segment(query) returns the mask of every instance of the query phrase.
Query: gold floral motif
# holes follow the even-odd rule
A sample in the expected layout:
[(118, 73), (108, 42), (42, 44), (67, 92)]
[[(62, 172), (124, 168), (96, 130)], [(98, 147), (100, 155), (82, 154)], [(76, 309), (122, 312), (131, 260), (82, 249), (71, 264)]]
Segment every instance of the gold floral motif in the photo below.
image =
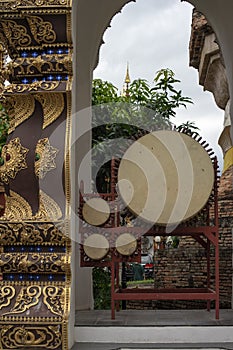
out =
[[(0, 269), (1, 273), (42, 273), (63, 273), (69, 269), (65, 262), (65, 258), (64, 254), (60, 253), (59, 254), (55, 253), (51, 254), (35, 253), (23, 253), (0, 253)], [(0, 295), (0, 301), (1, 299), (1, 293)]]
[(61, 6), (66, 6), (64, 7), (71, 6), (71, 4), (72, 0), (1, 0), (1, 11), (12, 11), (25, 7), (33, 7), (31, 8), (38, 7), (51, 7), (56, 6), (54, 7)]
[(64, 226), (64, 222), (62, 221), (55, 224), (53, 223), (40, 223), (42, 222), (34, 223), (23, 222), (17, 223), (0, 223), (0, 241), (1, 245), (11, 245), (20, 243), (24, 245), (37, 244), (47, 244), (47, 242), (57, 245), (64, 245), (68, 242), (69, 238), (65, 234)]
[(61, 316), (64, 314), (65, 296), (65, 289), (61, 287), (52, 286), (48, 286), (43, 289), (43, 301), (50, 311), (54, 314)]
[(42, 291), (40, 286), (34, 285), (35, 286), (23, 287), (22, 287), (20, 291), (16, 297), (15, 303), (9, 312), (8, 312), (3, 315), (11, 314), (15, 314), (22, 313), (28, 310), (39, 303), (39, 299), (41, 295)]
[(57, 119), (60, 116), (64, 109), (65, 105), (64, 97), (62, 93), (42, 93), (34, 95), (36, 96), (34, 97), (39, 101), (43, 108), (44, 121), (43, 125), (43, 129), (44, 129)]
[(56, 165), (55, 160), (57, 154), (59, 150), (50, 145), (49, 138), (45, 138), (38, 141), (36, 149), (36, 156), (37, 158), (38, 155), (38, 159), (36, 158), (35, 163), (35, 173), (38, 178), (43, 179), (48, 172), (54, 169), (56, 169)]
[(9, 42), (11, 46), (20, 48), (29, 46), (31, 43), (31, 38), (29, 34), (28, 36), (27, 29), (27, 28), (22, 25), (17, 24), (17, 22), (12, 20), (2, 20), (1, 23), (4, 33)]
[(46, 221), (57, 221), (62, 217), (62, 213), (60, 208), (58, 205), (52, 198), (42, 191), (40, 191), (40, 205), (38, 213), (36, 214), (34, 218), (35, 220)]
[(61, 325), (52, 325), (47, 326), (42, 326), (38, 325), (36, 326), (24, 325), (26, 326), (1, 325), (0, 332), (0, 343), (2, 349), (17, 349), (21, 348), (24, 349), (32, 346), (38, 347), (44, 349), (49, 349), (54, 350), (59, 348), (62, 342), (62, 330)]
[(34, 112), (35, 108), (35, 100), (32, 94), (27, 94), (23, 95), (19, 95), (9, 96), (6, 99), (6, 108), (9, 116), (10, 122), (9, 133), (13, 132), (17, 126), (18, 126), (26, 120), (31, 117), (31, 116)]
[(0, 224), (0, 239), (1, 245), (9, 245), (14, 244), (17, 242), (18, 234), (11, 230), (11, 229), (8, 225)]
[(22, 225), (21, 234), (20, 232), (21, 242), (23, 244), (36, 244), (43, 243), (43, 237), (41, 237), (40, 232), (33, 224), (28, 224)]
[(41, 90), (49, 91), (56, 90), (60, 84), (62, 84), (63, 83), (52, 81), (54, 82), (49, 82), (37, 81), (39, 82), (34, 82), (30, 84), (12, 84), (5, 87), (4, 92), (5, 93), (23, 93), (36, 91)]
[(72, 74), (72, 59), (71, 54), (55, 54), (53, 55), (43, 55), (43, 57), (40, 55), (35, 58), (30, 57), (24, 58), (19, 58), (7, 64), (6, 68), (11, 75), (13, 75), (16, 68), (17, 70), (17, 75), (21, 76), (26, 75), (35, 75), (35, 73), (59, 73), (64, 72), (62, 73)]
[[(25, 220), (42, 221), (58, 221), (62, 217), (62, 213), (60, 208), (56, 202), (49, 196), (42, 191), (40, 191), (40, 198), (39, 209), (37, 214), (33, 216), (31, 207), (27, 201), (21, 196), (14, 191), (10, 191), (10, 196), (6, 196), (6, 204), (4, 216), (1, 218), (2, 220), (17, 221)], [(27, 231), (23, 230), (22, 236), (25, 240), (32, 239), (35, 232), (33, 234), (33, 227), (27, 224)], [(38, 241), (37, 236), (34, 236), (34, 240)]]
[(15, 289), (11, 286), (2, 286), (0, 289), (0, 310), (5, 307), (9, 306), (11, 302), (15, 295)]
[(7, 184), (9, 183), (9, 178), (14, 179), (18, 173), (20, 171), (27, 168), (26, 160), (26, 156), (29, 150), (21, 145), (20, 140), (18, 137), (9, 142), (8, 144), (3, 146), (2, 151), (1, 157), (3, 158), (4, 162), (4, 163), (0, 168), (0, 180), (3, 182)]
[(4, 216), (3, 215), (2, 219), (12, 221), (17, 221), (31, 219), (32, 217), (32, 211), (31, 207), (27, 201), (21, 196), (15, 192), (14, 191), (10, 191), (10, 196), (6, 196), (6, 204)]
[(37, 16), (28, 16), (27, 19), (31, 32), (35, 40), (38, 44), (44, 43), (49, 44), (54, 43), (56, 39), (56, 33), (53, 29), (52, 23), (45, 21), (41, 17)]

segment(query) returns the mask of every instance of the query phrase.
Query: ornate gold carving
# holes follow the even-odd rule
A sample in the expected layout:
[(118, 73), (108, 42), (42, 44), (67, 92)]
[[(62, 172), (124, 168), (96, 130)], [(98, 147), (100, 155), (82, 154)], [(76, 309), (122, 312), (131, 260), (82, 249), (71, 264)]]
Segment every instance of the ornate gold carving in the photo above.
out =
[(42, 191), (40, 191), (40, 205), (38, 213), (36, 214), (34, 218), (35, 220), (46, 221), (57, 221), (62, 217), (62, 213), (60, 208), (58, 205), (52, 198)]
[(15, 295), (15, 289), (11, 286), (2, 286), (0, 289), (0, 310), (5, 307), (9, 306), (11, 302)]
[(62, 334), (61, 325), (51, 325), (45, 326), (36, 325), (36, 326), (25, 325), (21, 326), (15, 325), (2, 325), (0, 329), (0, 341), (1, 349), (17, 349), (21, 348), (23, 349), (27, 348), (31, 346), (36, 346), (43, 349), (49, 349), (54, 350), (59, 348), (62, 342)]
[(41, 17), (37, 16), (28, 16), (27, 19), (31, 32), (35, 40), (38, 44), (44, 43), (49, 44), (54, 43), (56, 39), (56, 33), (53, 29), (52, 23), (45, 21)]
[(45, 254), (41, 253), (23, 253), (4, 253), (0, 254), (0, 271), (3, 273), (8, 273), (12, 272), (16, 273), (63, 273), (68, 270), (68, 267), (66, 266), (64, 254), (60, 253)]
[[(72, 74), (72, 61), (71, 54), (65, 55), (67, 54), (55, 54), (53, 55), (47, 55), (39, 56), (35, 58), (30, 57), (24, 58), (18, 58), (14, 61), (7, 63), (6, 69), (13, 75), (15, 74), (20, 76), (27, 75), (34, 75), (40, 73), (59, 73), (64, 72), (62, 73)], [(14, 73), (14, 71), (16, 68), (18, 72)]]
[(18, 126), (32, 115), (35, 109), (35, 100), (32, 94), (26, 94), (24, 95), (20, 95), (8, 96), (6, 100), (6, 107), (10, 120), (10, 122), (9, 133), (13, 132), (17, 126)]
[(16, 10), (20, 8), (27, 7), (40, 7), (67, 6), (71, 6), (71, 1), (73, 0), (1, 0), (1, 11), (12, 11)]
[(0, 180), (5, 183), (8, 184), (9, 182), (9, 178), (14, 179), (19, 171), (20, 171), (27, 168), (26, 160), (26, 156), (29, 150), (21, 145), (20, 140), (18, 137), (9, 142), (8, 144), (3, 146), (2, 151), (1, 157), (4, 159), (4, 163), (0, 168)]
[(31, 207), (25, 199), (14, 191), (10, 191), (10, 196), (6, 196), (6, 202), (5, 213), (3, 217), (3, 219), (11, 221), (17, 221), (31, 219), (32, 217), (32, 212)]
[(17, 24), (17, 22), (12, 20), (2, 20), (1, 23), (4, 33), (9, 42), (11, 46), (20, 48), (29, 46), (30, 45), (32, 40), (31, 39), (30, 35), (28, 35), (27, 30), (27, 28), (22, 25)]
[(48, 126), (60, 116), (63, 111), (65, 106), (64, 97), (62, 93), (39, 93), (41, 94), (36, 94), (35, 97), (41, 104), (43, 108), (44, 121), (43, 125), (43, 129), (44, 129)]
[(40, 81), (29, 84), (12, 84), (5, 87), (4, 92), (5, 93), (23, 93), (36, 91), (40, 90), (51, 91), (57, 89), (60, 84), (62, 84), (63, 83), (52, 81), (54, 82), (47, 82)]
[(43, 301), (50, 311), (54, 314), (61, 316), (64, 314), (65, 296), (65, 289), (61, 287), (52, 286), (48, 286), (43, 289)]
[[(60, 208), (56, 202), (49, 196), (42, 191), (40, 191), (40, 200), (39, 209), (38, 213), (33, 217), (31, 207), (25, 199), (14, 191), (10, 191), (10, 196), (6, 196), (6, 204), (5, 213), (2, 219), (12, 221), (30, 220), (39, 221), (58, 221), (62, 217), (62, 213)], [(27, 227), (28, 231), (23, 233), (26, 241), (28, 240), (28, 236), (33, 235), (32, 231), (33, 227), (29, 225)]]
[(39, 303), (39, 299), (41, 295), (42, 291), (40, 286), (34, 285), (35, 286), (23, 287), (22, 287), (19, 293), (16, 298), (14, 306), (10, 309), (11, 310), (3, 315), (9, 314), (13, 314), (22, 313), (28, 310)]
[(45, 244), (63, 245), (67, 243), (68, 238), (65, 234), (64, 224), (63, 220), (55, 225), (54, 223), (40, 223), (42, 222), (34, 223), (23, 222), (19, 223), (0, 223), (0, 241), (1, 245), (21, 244), (28, 245), (34, 244), (38, 244), (47, 245)]
[(35, 173), (38, 178), (43, 179), (47, 173), (48, 172), (54, 169), (56, 169), (56, 165), (55, 160), (58, 151), (59, 150), (50, 145), (49, 138), (45, 138), (38, 141), (36, 149), (35, 169)]

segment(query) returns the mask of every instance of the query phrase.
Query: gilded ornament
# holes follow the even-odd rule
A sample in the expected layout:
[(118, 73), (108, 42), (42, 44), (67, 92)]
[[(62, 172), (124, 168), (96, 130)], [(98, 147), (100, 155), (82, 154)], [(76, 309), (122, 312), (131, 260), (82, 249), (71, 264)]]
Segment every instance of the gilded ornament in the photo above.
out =
[(4, 224), (0, 224), (0, 239), (1, 245), (9, 245), (14, 244), (16, 243), (18, 238), (18, 234), (13, 231), (9, 226)]
[(64, 314), (65, 296), (65, 289), (62, 287), (50, 286), (43, 288), (43, 301), (48, 308), (53, 314), (61, 316)]
[(31, 32), (35, 40), (38, 44), (44, 43), (49, 44), (54, 43), (56, 40), (56, 33), (53, 29), (52, 23), (45, 21), (41, 17), (37, 16), (28, 16), (27, 19)]
[(4, 161), (4, 164), (0, 166), (0, 180), (5, 183), (8, 184), (9, 182), (9, 178), (14, 179), (18, 173), (20, 171), (27, 168), (26, 159), (27, 154), (29, 150), (21, 145), (20, 140), (18, 137), (16, 138), (11, 140), (8, 144), (3, 146), (1, 156)]
[(43, 129), (44, 129), (57, 119), (60, 116), (64, 109), (65, 105), (64, 97), (62, 93), (42, 93), (34, 95), (36, 96), (34, 97), (39, 101), (43, 108), (43, 114), (44, 118)]
[(35, 7), (52, 7), (63, 6), (70, 7), (72, 2), (72, 0), (1, 0), (1, 10), (2, 12), (9, 11), (14, 11), (20, 8), (22, 8), (26, 7), (26, 8), (30, 7), (34, 8)]
[(24, 94), (26, 95), (21, 95), (7, 96), (6, 101), (6, 107), (10, 120), (9, 134), (15, 130), (16, 126), (17, 127), (26, 120), (30, 118), (34, 112), (35, 108), (35, 100), (32, 94)]
[(11, 302), (15, 295), (15, 289), (11, 286), (2, 286), (0, 289), (0, 310), (5, 307), (9, 306)]
[(15, 302), (12, 308), (6, 313), (4, 315), (10, 314), (14, 314), (23, 313), (39, 303), (39, 299), (41, 295), (42, 291), (41, 292), (41, 287), (36, 285), (26, 287), (22, 287), (16, 298)]
[(30, 84), (11, 84), (5, 87), (4, 92), (5, 93), (24, 93), (36, 91), (40, 90), (49, 91), (56, 90), (60, 84), (60, 82), (56, 81), (49, 82), (39, 81), (38, 82), (34, 82)]
[(23, 349), (31, 347), (38, 347), (44, 349), (49, 349), (54, 350), (59, 348), (62, 342), (62, 332), (61, 325), (51, 325), (45, 326), (36, 325), (36, 326), (25, 325), (21, 326), (11, 325), (0, 325), (0, 343), (2, 349), (17, 349), (21, 348)]
[(59, 150), (50, 145), (49, 138), (45, 138), (38, 141), (36, 149), (35, 168), (35, 173), (38, 178), (43, 179), (48, 172), (54, 169), (56, 169), (56, 165), (55, 160), (58, 151)]
[(44, 221), (57, 221), (62, 217), (62, 213), (60, 208), (58, 205), (52, 198), (42, 191), (40, 191), (40, 204), (38, 213), (35, 215), (33, 219), (35, 220)]
[(29, 34), (28, 36), (27, 29), (27, 28), (22, 25), (17, 24), (17, 22), (12, 20), (2, 20), (1, 23), (4, 33), (9, 42), (10, 46), (12, 46), (15, 48), (19, 48), (26, 47), (30, 45), (31, 45), (31, 38)]

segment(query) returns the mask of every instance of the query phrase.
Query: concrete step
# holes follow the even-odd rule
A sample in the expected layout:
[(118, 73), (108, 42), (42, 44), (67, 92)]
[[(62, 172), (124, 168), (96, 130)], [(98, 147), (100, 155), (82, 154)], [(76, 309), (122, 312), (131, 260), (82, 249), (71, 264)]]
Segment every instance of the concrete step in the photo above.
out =
[(187, 343), (191, 344), (204, 343), (233, 343), (233, 326), (158, 326), (103, 326), (75, 326), (75, 341), (79, 343), (107, 343), (122, 344), (120, 343), (129, 344), (148, 344), (152, 343), (161, 344), (165, 343), (170, 344)]

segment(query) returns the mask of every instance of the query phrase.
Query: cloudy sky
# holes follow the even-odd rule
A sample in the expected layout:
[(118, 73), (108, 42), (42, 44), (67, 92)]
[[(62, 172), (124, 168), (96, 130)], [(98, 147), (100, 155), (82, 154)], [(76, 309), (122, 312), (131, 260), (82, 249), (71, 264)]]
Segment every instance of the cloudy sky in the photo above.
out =
[(176, 87), (183, 90), (183, 95), (191, 97), (194, 103), (186, 109), (179, 109), (177, 115), (175, 123), (179, 124), (188, 120), (195, 121), (196, 125), (200, 128), (200, 133), (203, 137), (214, 149), (219, 159), (220, 166), (222, 166), (222, 154), (217, 142), (222, 130), (224, 112), (216, 106), (212, 94), (206, 91), (198, 84), (198, 72), (193, 68), (189, 67), (189, 41), (191, 29), (192, 10), (192, 6), (185, 2), (180, 3), (180, 0), (137, 0), (137, 3), (131, 3), (125, 6), (121, 14), (116, 15), (111, 22), (111, 27), (106, 32), (104, 36), (105, 44), (101, 46), (99, 64), (94, 73), (94, 77), (110, 81), (121, 90), (125, 76), (127, 63), (129, 61), (131, 80), (142, 78), (147, 79), (151, 84), (157, 70), (164, 68), (169, 68), (173, 70), (176, 76), (182, 83)]

